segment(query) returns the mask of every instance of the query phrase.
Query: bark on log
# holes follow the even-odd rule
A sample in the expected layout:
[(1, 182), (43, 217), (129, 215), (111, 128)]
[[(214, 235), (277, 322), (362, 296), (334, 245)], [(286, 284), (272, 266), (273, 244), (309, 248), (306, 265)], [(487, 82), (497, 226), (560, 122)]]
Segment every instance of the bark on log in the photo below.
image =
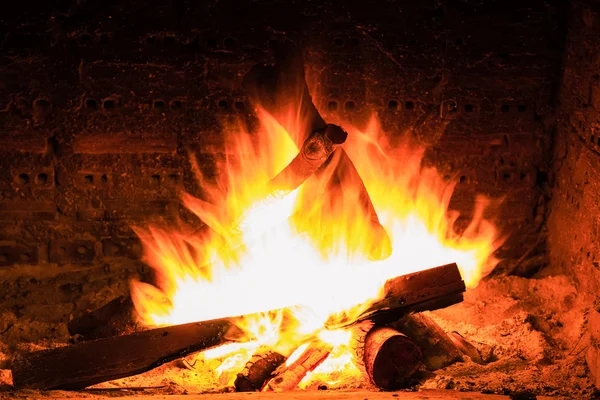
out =
[(422, 351), (423, 355), (423, 362), (427, 369), (432, 371), (444, 368), (456, 362), (463, 361), (462, 353), (446, 333), (437, 323), (427, 316), (421, 313), (407, 315), (392, 326), (415, 341)]
[(453, 263), (397, 277), (389, 280), (385, 283), (383, 298), (359, 314), (357, 318), (341, 321), (330, 321), (325, 325), (330, 329), (343, 328), (363, 321), (370, 320), (382, 326), (396, 321), (408, 313), (439, 309), (461, 302), (466, 288), (457, 265)]
[[(301, 144), (311, 133), (325, 128), (327, 124), (314, 105), (306, 83), (303, 57), (301, 51), (289, 42), (276, 44), (274, 49), (275, 65), (271, 66), (258, 65), (250, 70), (244, 78), (243, 84), (248, 93), (266, 110), (277, 119), (280, 124), (291, 134), (297, 145)], [(385, 259), (391, 255), (391, 242), (386, 231), (380, 223), (379, 219), (362, 179), (351, 160), (343, 149), (339, 148), (334, 152), (339, 154), (339, 162), (329, 182), (327, 195), (334, 196), (349, 182), (352, 186), (359, 182), (359, 188), (360, 193), (358, 206), (362, 208), (369, 217), (375, 238), (374, 245), (370, 252), (370, 256), (375, 259)], [(295, 121), (288, 123), (288, 119), (290, 111), (303, 122), (299, 124)], [(299, 132), (294, 132), (298, 125), (305, 130)], [(324, 173), (320, 169), (316, 174)]]
[(304, 142), (297, 156), (276, 176), (269, 183), (270, 190), (281, 190), (290, 191), (297, 188), (320, 168), (331, 155), (347, 138), (347, 133), (339, 126), (329, 124), (313, 132)]
[(136, 314), (131, 297), (120, 296), (98, 309), (75, 318), (68, 323), (68, 330), (71, 335), (81, 335), (80, 341), (86, 341), (93, 340), (135, 332), (138, 328), (134, 318)]
[(387, 327), (377, 328), (377, 327), (368, 332), (365, 340), (364, 357), (365, 368), (372, 382), (381, 389), (386, 390), (392, 390), (399, 389), (406, 386), (409, 380), (420, 367), (422, 355), (420, 349), (411, 339), (399, 332), (391, 328)]
[(260, 391), (276, 369), (285, 362), (286, 358), (285, 356), (267, 347), (260, 347), (257, 351), (246, 364), (243, 370), (237, 376), (234, 385), (237, 392), (245, 392)]
[(277, 373), (268, 383), (266, 387), (266, 391), (280, 392), (295, 389), (297, 386), (307, 374), (317, 368), (329, 355), (333, 348), (331, 345), (319, 340), (315, 340), (310, 343), (297, 360), (294, 361), (290, 366), (283, 368), (281, 372)]
[(68, 389), (75, 390), (99, 383), (142, 373), (190, 353), (196, 352), (242, 338), (243, 334), (235, 324), (235, 319), (228, 318), (161, 328), (120, 336), (82, 343), (60, 348), (29, 353), (22, 355), (15, 360), (12, 366), (13, 381), (16, 389)]

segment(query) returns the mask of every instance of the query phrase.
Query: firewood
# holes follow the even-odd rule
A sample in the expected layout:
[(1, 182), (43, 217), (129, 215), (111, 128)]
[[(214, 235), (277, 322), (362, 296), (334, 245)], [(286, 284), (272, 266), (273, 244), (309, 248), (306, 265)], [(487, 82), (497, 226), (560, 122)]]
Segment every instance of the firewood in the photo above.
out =
[(428, 370), (432, 371), (444, 368), (456, 362), (463, 361), (462, 353), (451, 339), (437, 323), (423, 313), (415, 313), (404, 317), (392, 326), (415, 341), (421, 349), (423, 354), (423, 363)]
[[(257, 65), (246, 74), (243, 84), (248, 93), (266, 110), (278, 120), (299, 146), (312, 132), (324, 129), (327, 125), (312, 101), (305, 78), (304, 63), (301, 51), (289, 42), (275, 44), (275, 66)], [(339, 189), (349, 184), (354, 185), (359, 182), (359, 205), (369, 217), (375, 238), (374, 245), (369, 254), (373, 259), (385, 259), (391, 255), (391, 242), (387, 233), (381, 224), (366, 188), (356, 168), (344, 150), (340, 148), (334, 152), (339, 154), (339, 161), (329, 183), (326, 195), (335, 196)], [(302, 127), (305, 131), (297, 132), (293, 130), (296, 126), (287, 124), (286, 118), (291, 108), (303, 122)], [(317, 177), (324, 173), (324, 168), (316, 172)]]
[(488, 364), (489, 360), (482, 357), (480, 352), (474, 345), (469, 342), (458, 333), (454, 331), (449, 333), (448, 336), (454, 344), (463, 354), (468, 356), (473, 362), (483, 365)]
[(119, 296), (98, 309), (72, 319), (68, 324), (68, 330), (71, 335), (80, 335), (80, 341), (86, 341), (93, 340), (135, 332), (138, 328), (135, 317), (136, 314), (131, 297)]
[[(358, 315), (358, 317), (341, 321), (328, 321), (326, 325), (329, 329), (336, 329), (350, 326), (359, 322), (369, 320), (383, 325), (394, 322), (410, 312), (416, 312), (439, 309), (461, 302), (466, 288), (457, 265), (453, 263), (401, 276), (388, 280), (385, 284), (383, 297)], [(355, 315), (351, 311), (348, 315)]]
[(297, 156), (276, 176), (269, 183), (270, 190), (279, 190), (290, 191), (295, 189), (318, 170), (331, 155), (347, 138), (347, 133), (339, 126), (329, 124), (315, 131), (305, 140)]
[(403, 334), (389, 327), (375, 327), (369, 331), (365, 339), (364, 356), (364, 362), (367, 373), (372, 382), (381, 389), (386, 390), (395, 390), (406, 386), (409, 380), (420, 367), (422, 357), (420, 349), (413, 341)]
[(291, 390), (297, 387), (297, 386), (307, 374), (317, 368), (329, 355), (333, 348), (331, 345), (320, 340), (313, 340), (302, 353), (299, 358), (290, 365), (284, 368), (284, 364), (279, 368), (283, 369), (279, 372), (275, 371), (275, 375), (268, 383), (266, 387), (266, 391), (272, 391), (277, 392)]
[(286, 357), (276, 351), (270, 349), (269, 347), (261, 346), (246, 364), (241, 372), (237, 376), (234, 385), (237, 392), (245, 392), (260, 391), (275, 370), (286, 361)]
[(13, 362), (12, 369), (14, 386), (18, 389), (28, 388), (33, 389), (81, 389), (99, 383), (142, 373), (185, 355), (244, 338), (243, 332), (236, 326), (234, 317), (160, 328), (92, 341), (54, 349), (34, 352), (21, 355)]

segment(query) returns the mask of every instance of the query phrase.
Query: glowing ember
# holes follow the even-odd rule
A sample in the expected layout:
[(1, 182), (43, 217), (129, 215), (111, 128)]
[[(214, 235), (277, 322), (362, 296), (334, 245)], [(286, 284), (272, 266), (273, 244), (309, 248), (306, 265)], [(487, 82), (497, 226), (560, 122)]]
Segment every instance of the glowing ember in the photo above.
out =
[(320, 179), (312, 176), (297, 190), (269, 194), (266, 184), (296, 156), (298, 149), (286, 131), (266, 111), (258, 110), (262, 126), (259, 133), (228, 132), (227, 158), (218, 169), (226, 172), (213, 184), (199, 174), (206, 201), (183, 193), (183, 204), (211, 228), (202, 234), (187, 235), (174, 229), (153, 227), (136, 230), (144, 243), (147, 262), (157, 271), (159, 288), (133, 281), (131, 287), (132, 297), (138, 312), (148, 326), (170, 325), (282, 309), (281, 313), (243, 321), (243, 328), (251, 342), (225, 345), (202, 353), (205, 360), (218, 360), (217, 372), (228, 385), (260, 345), (269, 345), (289, 357), (288, 366), (298, 357), (311, 339), (316, 337), (334, 347), (330, 356), (303, 380), (298, 387), (305, 388), (316, 382), (331, 384), (339, 381), (356, 379), (361, 373), (352, 362), (349, 331), (328, 331), (323, 329), (325, 320), (342, 316), (350, 310), (361, 312), (381, 296), (384, 282), (390, 278), (452, 262), (457, 262), (467, 286), (474, 287), (498, 262), (491, 255), (499, 244), (496, 228), (482, 216), (487, 203), (481, 200), (471, 223), (460, 235), (453, 231), (453, 223), (457, 216), (448, 212), (448, 205), (454, 186), (443, 181), (436, 170), (421, 167), (423, 149), (407, 144), (391, 145), (374, 118), (363, 131), (347, 125), (348, 139), (343, 146), (359, 171), (381, 221), (391, 238), (393, 251), (389, 258), (374, 261), (368, 252), (379, 238), (373, 234), (368, 216), (358, 206), (358, 182), (352, 182), (325, 204), (320, 196), (339, 159), (335, 156)]

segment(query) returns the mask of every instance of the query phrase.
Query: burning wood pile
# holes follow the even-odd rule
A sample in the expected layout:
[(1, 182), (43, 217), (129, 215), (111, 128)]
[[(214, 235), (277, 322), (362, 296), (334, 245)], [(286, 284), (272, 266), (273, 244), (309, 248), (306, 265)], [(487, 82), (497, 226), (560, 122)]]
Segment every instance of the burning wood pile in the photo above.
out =
[[(101, 309), (72, 321), (69, 327), (72, 334), (83, 333), (83, 342), (70, 346), (26, 354), (15, 361), (12, 369), (15, 388), (62, 389), (81, 389), (95, 384), (144, 372), (181, 357), (231, 342), (252, 340), (239, 327), (241, 321), (259, 317), (250, 315), (177, 325), (98, 339), (109, 325), (125, 329), (133, 324), (133, 319), (122, 318), (124, 310), (132, 311), (131, 303), (120, 298), (108, 304)], [(386, 282), (384, 298), (364, 310), (356, 319), (326, 324), (324, 331), (348, 330), (352, 335), (352, 347), (357, 365), (362, 368), (374, 384), (383, 389), (393, 389), (403, 386), (423, 363), (429, 368), (438, 369), (460, 359), (462, 355), (459, 349), (435, 322), (423, 315), (415, 312), (445, 307), (461, 301), (465, 286), (456, 264), (450, 264), (396, 278)], [(310, 335), (294, 343), (294, 347), (284, 342), (271, 347), (260, 346), (237, 375), (234, 387), (239, 391), (278, 391), (295, 389), (302, 379), (317, 367), (329, 356), (334, 346), (314, 335)], [(281, 309), (266, 313), (272, 316), (280, 313)], [(285, 310), (282, 316), (294, 319)], [(293, 361), (289, 356), (297, 352)], [(97, 339), (85, 341), (86, 337)]]
[[(257, 153), (251, 142), (237, 142), (237, 160), (228, 159), (227, 192), (223, 197), (220, 186), (202, 180), (209, 202), (185, 194), (182, 202), (204, 222), (208, 228), (190, 235), (153, 228), (137, 230), (146, 247), (147, 261), (158, 273), (154, 284), (132, 282), (131, 298), (117, 298), (100, 309), (71, 321), (68, 330), (82, 341), (70, 346), (26, 354), (15, 360), (12, 369), (15, 388), (79, 389), (103, 382), (138, 374), (196, 352), (207, 352), (236, 344), (232, 357), (246, 351), (228, 370), (236, 372), (232, 383), (237, 391), (281, 391), (295, 389), (341, 348), (350, 353), (350, 363), (380, 389), (394, 389), (406, 384), (419, 368), (439, 369), (468, 355), (478, 362), (478, 353), (459, 337), (448, 335), (421, 311), (439, 309), (463, 301), (463, 292), (485, 274), (484, 267), (497, 244), (495, 228), (484, 219), (482, 210), (476, 211), (472, 224), (460, 235), (453, 233), (453, 217), (446, 215), (451, 190), (437, 188), (436, 174), (419, 172), (414, 156), (400, 160), (382, 153), (382, 146), (365, 135), (348, 133), (339, 126), (326, 123), (313, 104), (304, 78), (303, 62), (294, 50), (284, 46), (276, 50), (275, 66), (259, 66), (247, 74), (248, 89), (259, 104), (258, 116), (267, 128), (266, 143)], [(345, 152), (373, 146), (376, 157), (359, 157)], [(393, 215), (398, 200), (423, 210), (406, 210)], [(400, 172), (403, 177), (375, 187), (373, 179), (394, 177)], [(364, 163), (387, 162), (389, 168), (379, 171)], [(428, 126), (445, 124), (433, 113), (426, 122)], [(288, 114), (289, 99), (302, 99), (291, 103), (295, 113)], [(398, 199), (396, 191), (403, 187), (410, 188)], [(380, 219), (375, 205), (381, 205), (385, 218)], [(274, 164), (272, 158), (285, 152), (286, 156)], [(270, 164), (261, 170), (265, 158)], [(426, 222), (414, 221), (416, 215)]]

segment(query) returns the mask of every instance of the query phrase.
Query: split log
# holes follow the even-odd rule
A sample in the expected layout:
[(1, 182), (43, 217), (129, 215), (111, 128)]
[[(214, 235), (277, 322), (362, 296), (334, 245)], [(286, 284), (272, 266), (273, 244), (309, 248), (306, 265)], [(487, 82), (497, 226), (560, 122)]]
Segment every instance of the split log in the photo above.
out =
[[(337, 329), (347, 327), (362, 321), (370, 320), (382, 326), (396, 321), (408, 313), (439, 309), (461, 302), (466, 288), (456, 263), (445, 265), (401, 276), (388, 280), (385, 284), (382, 299), (374, 303), (355, 318), (341, 321), (330, 321), (325, 325), (330, 329)], [(356, 315), (351, 312), (347, 315)]]
[(220, 345), (231, 341), (242, 340), (243, 332), (236, 326), (233, 318), (214, 320), (155, 329), (93, 341), (80, 343), (70, 346), (24, 354), (17, 358), (12, 365), (12, 370), (14, 387), (18, 389), (66, 389), (77, 390), (99, 383), (142, 373), (185, 355)]
[(434, 321), (423, 313), (415, 313), (404, 317), (392, 326), (415, 341), (422, 351), (423, 355), (423, 363), (428, 370), (432, 371), (444, 368), (456, 362), (463, 361), (462, 353), (442, 328)]
[(285, 368), (279, 367), (283, 370), (279, 372), (275, 371), (275, 375), (268, 383), (266, 387), (266, 391), (280, 392), (294, 389), (308, 373), (314, 371), (329, 355), (333, 348), (331, 345), (320, 340), (311, 341), (308, 347), (302, 353), (298, 359)]
[(241, 372), (237, 376), (234, 385), (237, 392), (245, 392), (260, 391), (275, 370), (286, 361), (286, 357), (278, 352), (262, 345), (246, 364)]
[[(275, 44), (274, 49), (275, 64), (273, 66), (257, 65), (248, 72), (244, 78), (243, 84), (247, 92), (287, 130), (299, 146), (311, 133), (325, 128), (327, 124), (313, 103), (306, 83), (303, 57), (301, 52), (290, 41)], [(358, 184), (358, 189), (360, 193), (358, 206), (362, 208), (368, 216), (374, 234), (377, 239), (374, 243), (374, 247), (370, 252), (370, 256), (375, 259), (384, 259), (390, 256), (392, 251), (390, 239), (386, 231), (380, 223), (379, 219), (362, 179), (351, 160), (343, 149), (340, 148), (334, 152), (339, 155), (339, 161), (329, 182), (328, 189), (326, 195), (333, 196), (349, 183), (353, 185)], [(290, 110), (304, 122), (300, 128), (305, 130), (300, 132), (294, 132), (296, 121), (291, 125), (287, 123)], [(317, 176), (324, 173), (323, 169), (316, 172)]]
[(68, 324), (68, 331), (73, 336), (80, 335), (82, 341), (95, 340), (135, 332), (138, 328), (135, 317), (136, 313), (131, 297), (119, 296), (100, 308), (72, 319)]
[(373, 328), (367, 335), (365, 340), (364, 357), (365, 368), (372, 382), (381, 389), (386, 390), (392, 390), (399, 389), (406, 386), (409, 380), (420, 367), (422, 355), (420, 349), (413, 341), (403, 334), (389, 327)]

